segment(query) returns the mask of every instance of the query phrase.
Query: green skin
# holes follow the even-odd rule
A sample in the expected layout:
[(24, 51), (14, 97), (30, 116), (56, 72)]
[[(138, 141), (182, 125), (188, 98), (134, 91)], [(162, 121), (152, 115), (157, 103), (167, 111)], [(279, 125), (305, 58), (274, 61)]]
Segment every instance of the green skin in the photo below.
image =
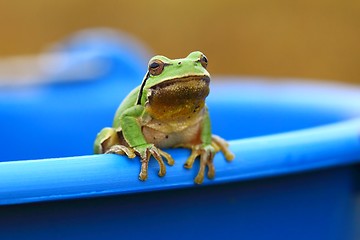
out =
[(191, 148), (192, 153), (183, 166), (191, 169), (196, 158), (200, 157), (200, 168), (194, 182), (200, 185), (203, 181), (206, 167), (208, 167), (208, 178), (214, 178), (215, 174), (213, 159), (216, 152), (222, 151), (227, 161), (231, 161), (235, 156), (229, 151), (227, 142), (221, 138), (212, 134), (210, 120), (205, 100), (209, 92), (210, 75), (206, 69), (207, 65), (207, 59), (203, 53), (196, 51), (191, 53), (185, 58), (172, 60), (163, 56), (156, 56), (150, 59), (148, 70), (142, 84), (129, 93), (119, 107), (115, 115), (112, 128), (105, 128), (97, 135), (94, 145), (94, 153), (112, 153), (124, 155), (133, 158), (138, 155), (141, 161), (141, 170), (139, 176), (139, 180), (146, 180), (148, 175), (148, 163), (152, 155), (158, 161), (160, 168), (158, 175), (163, 177), (167, 171), (163, 159), (165, 158), (169, 166), (174, 164), (174, 159), (160, 148), (179, 147)]

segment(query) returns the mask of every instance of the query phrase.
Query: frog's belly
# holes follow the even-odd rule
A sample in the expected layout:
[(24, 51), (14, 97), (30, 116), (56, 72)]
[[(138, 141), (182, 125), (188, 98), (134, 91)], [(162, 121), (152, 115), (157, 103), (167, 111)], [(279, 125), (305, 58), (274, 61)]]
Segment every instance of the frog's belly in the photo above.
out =
[(191, 145), (200, 143), (200, 123), (197, 123), (184, 129), (180, 131), (167, 133), (147, 126), (143, 127), (142, 131), (147, 142), (152, 143), (157, 147), (162, 148), (168, 148), (191, 144)]

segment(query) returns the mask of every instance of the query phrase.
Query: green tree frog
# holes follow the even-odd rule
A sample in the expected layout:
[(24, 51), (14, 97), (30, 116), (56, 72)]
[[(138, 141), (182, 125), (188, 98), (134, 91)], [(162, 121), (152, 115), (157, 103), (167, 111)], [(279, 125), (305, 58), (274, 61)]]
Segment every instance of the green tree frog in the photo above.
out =
[(158, 176), (165, 176), (166, 168), (163, 159), (171, 166), (175, 163), (171, 155), (160, 149), (167, 148), (181, 147), (191, 149), (191, 154), (185, 163), (183, 167), (191, 169), (196, 158), (200, 158), (200, 167), (194, 182), (200, 185), (203, 181), (206, 167), (208, 167), (207, 177), (211, 179), (215, 177), (215, 168), (213, 163), (214, 155), (220, 151), (224, 154), (226, 160), (230, 161), (235, 157), (228, 148), (228, 143), (218, 136), (212, 135), (209, 115), (205, 100), (209, 93), (210, 73), (206, 70), (208, 61), (205, 55), (197, 50), (189, 54), (185, 59), (172, 59), (158, 55), (150, 59), (147, 72), (140, 86), (131, 91), (118, 108), (111, 128), (105, 128), (97, 135), (94, 145), (95, 154), (104, 153), (110, 153), (126, 155), (131, 159), (139, 155), (141, 162), (141, 167), (139, 179), (143, 181), (148, 178), (148, 164), (152, 155), (159, 165)]

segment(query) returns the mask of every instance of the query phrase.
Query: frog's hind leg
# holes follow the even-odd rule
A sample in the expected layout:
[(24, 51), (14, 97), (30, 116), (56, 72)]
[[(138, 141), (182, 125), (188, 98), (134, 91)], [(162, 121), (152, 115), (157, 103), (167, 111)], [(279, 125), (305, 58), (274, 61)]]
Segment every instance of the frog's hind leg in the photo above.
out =
[(107, 153), (112, 153), (122, 155), (126, 155), (130, 158), (134, 158), (136, 156), (133, 150), (134, 149), (129, 148), (125, 142), (122, 135), (122, 131), (118, 132), (113, 128), (103, 128), (97, 136), (94, 146), (94, 152), (98, 154), (104, 153), (109, 154)]

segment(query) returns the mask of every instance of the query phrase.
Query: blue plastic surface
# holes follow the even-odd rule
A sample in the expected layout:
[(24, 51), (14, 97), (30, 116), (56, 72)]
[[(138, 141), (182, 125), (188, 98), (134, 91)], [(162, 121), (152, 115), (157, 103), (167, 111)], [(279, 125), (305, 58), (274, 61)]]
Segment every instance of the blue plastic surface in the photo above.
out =
[[(0, 162), (0, 203), (6, 205), (0, 208), (1, 239), (83, 239), (117, 239), (119, 235), (129, 239), (139, 239), (145, 235), (151, 239), (161, 233), (174, 239), (182, 239), (189, 234), (194, 237), (237, 239), (262, 239), (270, 236), (277, 239), (357, 239), (351, 235), (354, 226), (359, 224), (359, 217), (354, 215), (358, 181), (354, 166), (359, 164), (360, 146), (359, 92), (346, 87), (326, 85), (273, 84), (243, 80), (240, 84), (229, 83), (213, 84), (211, 96), (208, 102), (215, 132), (229, 139), (237, 158), (231, 163), (227, 163), (220, 154), (215, 157), (216, 171), (216, 180), (205, 180), (204, 185), (212, 185), (207, 187), (194, 186), (193, 182), (198, 166), (191, 170), (185, 170), (182, 165), (189, 154), (187, 150), (173, 149), (169, 151), (177, 161), (174, 167), (167, 167), (167, 175), (161, 179), (157, 175), (158, 167), (155, 161), (151, 161), (148, 181), (142, 182), (137, 179), (140, 164), (137, 160), (113, 155), (88, 155), (76, 157)], [(47, 108), (49, 112), (56, 111), (56, 122), (49, 114), (47, 121), (39, 117), (31, 108), (21, 114), (34, 121), (22, 126), (22, 118), (13, 117), (4, 132), (15, 129), (29, 138), (24, 148), (20, 145), (14, 145), (6, 141), (2, 143), (8, 151), (2, 152), (2, 159), (22, 154), (34, 158), (41, 156), (70, 156), (74, 153), (90, 153), (94, 134), (109, 121), (114, 109), (102, 107), (101, 111), (95, 111), (94, 104), (91, 109), (87, 109)], [(6, 206), (7, 204), (40, 202), (64, 199), (83, 199), (73, 202), (63, 201), (38, 205), (24, 205)], [(33, 124), (43, 128), (39, 134)], [(112, 198), (86, 198), (112, 196)], [(286, 176), (273, 179), (267, 177)], [(89, 101), (85, 95), (83, 102)]]
[[(237, 158), (228, 164), (219, 153), (215, 158), (216, 176), (214, 180), (205, 180), (203, 186), (195, 186), (192, 181), (197, 172), (197, 163), (191, 171), (181, 167), (189, 154), (189, 150), (177, 149), (168, 150), (176, 160), (175, 166), (167, 167), (167, 175), (161, 179), (157, 175), (158, 167), (156, 161), (151, 161), (148, 181), (142, 182), (137, 179), (140, 166), (138, 160), (112, 155), (91, 155), (94, 138), (102, 127), (111, 125), (114, 112), (122, 99), (132, 87), (140, 83), (142, 76), (142, 59), (139, 55), (139, 61), (132, 59), (132, 67), (117, 65), (114, 70), (89, 81), (72, 84), (56, 82), (52, 84), (25, 89), (6, 89), (0, 93), (0, 129), (2, 133), (0, 162), (0, 239), (171, 239), (198, 238), (223, 239), (358, 239), (352, 234), (360, 222), (359, 217), (354, 214), (357, 207), (355, 197), (359, 195), (360, 133), (360, 89), (344, 85), (288, 82), (269, 83), (265, 79), (239, 78), (231, 80), (214, 76), (208, 101), (214, 132), (230, 140), (231, 147)], [(84, 44), (84, 55), (71, 47), (61, 49), (75, 54), (80, 60), (63, 70), (62, 74), (54, 74), (54, 79), (65, 75), (71, 66), (93, 60), (85, 55), (97, 48), (106, 53), (104, 46), (114, 46), (102, 40)], [(125, 62), (132, 50), (120, 51), (121, 45), (107, 51), (117, 63)], [(122, 75), (120, 69), (135, 69)]]

